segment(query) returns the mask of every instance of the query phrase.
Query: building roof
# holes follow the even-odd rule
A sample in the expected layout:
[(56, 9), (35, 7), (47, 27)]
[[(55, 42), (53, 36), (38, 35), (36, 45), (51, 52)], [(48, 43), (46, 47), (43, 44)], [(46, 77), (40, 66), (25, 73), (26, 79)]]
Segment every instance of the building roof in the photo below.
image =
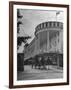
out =
[(44, 22), (39, 24), (39, 25), (36, 26), (35, 30), (35, 34), (40, 30), (44, 29), (45, 28), (59, 28), (63, 29), (63, 23), (62, 22), (54, 21), (47, 21), (49, 22)]

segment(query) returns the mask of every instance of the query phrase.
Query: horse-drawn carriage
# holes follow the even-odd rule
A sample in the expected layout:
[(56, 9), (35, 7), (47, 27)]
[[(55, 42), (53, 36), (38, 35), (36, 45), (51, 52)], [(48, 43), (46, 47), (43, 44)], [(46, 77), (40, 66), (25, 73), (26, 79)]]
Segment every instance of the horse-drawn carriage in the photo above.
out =
[(40, 68), (45, 69), (46, 69), (46, 66), (51, 64), (52, 63), (49, 57), (45, 57), (42, 55), (37, 55), (33, 58), (32, 59), (32, 68), (33, 68), (37, 69), (35, 68), (42, 69)]

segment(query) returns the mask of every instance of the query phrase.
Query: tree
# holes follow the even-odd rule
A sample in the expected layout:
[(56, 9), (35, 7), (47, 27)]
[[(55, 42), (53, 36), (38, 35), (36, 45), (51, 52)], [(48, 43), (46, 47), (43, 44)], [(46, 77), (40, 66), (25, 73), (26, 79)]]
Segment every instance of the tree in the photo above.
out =
[[(23, 41), (24, 44), (28, 43), (27, 42), (27, 40), (31, 38), (28, 34), (27, 36), (18, 36), (17, 39), (17, 46), (19, 47)], [(20, 19), (24, 16), (20, 15), (20, 12), (18, 8), (17, 12), (17, 32), (19, 35), (20, 28), (19, 28), (21, 23), (22, 24), (23, 24), (21, 20), (19, 21), (18, 19)]]
[[(17, 13), (17, 48), (18, 50), (20, 45), (21, 47), (22, 41), (26, 46), (27, 44), (27, 40), (32, 37), (28, 36), (30, 35), (25, 36), (23, 35), (21, 36), (19, 32), (20, 32), (20, 24), (23, 24), (21, 20), (21, 18), (24, 16), (20, 15), (20, 12), (18, 8)], [(24, 64), (24, 53), (18, 53), (17, 56), (17, 66), (18, 64), (17, 69), (19, 71), (24, 71), (24, 66), (23, 68)]]

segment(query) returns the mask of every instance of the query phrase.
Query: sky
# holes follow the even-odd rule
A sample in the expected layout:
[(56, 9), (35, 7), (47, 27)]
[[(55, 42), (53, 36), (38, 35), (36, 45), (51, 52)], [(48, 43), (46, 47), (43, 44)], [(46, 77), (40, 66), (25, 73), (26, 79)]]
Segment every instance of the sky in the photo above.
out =
[[(56, 13), (59, 11), (53, 10), (54, 11), (50, 10), (46, 10), (42, 11), (44, 10), (40, 10), (26, 9), (20, 9), (20, 14), (23, 16), (21, 20), (23, 24), (21, 26), (20, 24), (20, 29), (19, 36), (27, 36), (27, 35), (31, 36), (31, 39), (30, 39), (26, 42), (30, 43), (34, 37), (35, 35), (34, 36), (35, 29), (37, 25), (43, 22), (53, 21), (57, 21), (56, 20), (60, 22), (63, 22), (63, 13), (61, 10), (60, 12), (57, 16), (56, 18)], [(19, 48), (18, 52), (23, 52), (24, 43), (22, 43), (22, 44)]]

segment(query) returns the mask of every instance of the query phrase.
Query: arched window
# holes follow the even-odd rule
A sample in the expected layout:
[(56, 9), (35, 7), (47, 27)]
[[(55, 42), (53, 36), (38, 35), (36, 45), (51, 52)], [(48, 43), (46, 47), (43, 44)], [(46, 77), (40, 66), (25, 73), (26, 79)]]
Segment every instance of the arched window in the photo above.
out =
[(59, 27), (59, 22), (57, 22), (57, 26)]
[(49, 26), (52, 27), (52, 22), (50, 22)]
[(55, 21), (53, 24), (54, 28), (56, 25)]
[(48, 22), (46, 22), (46, 27), (48, 27)]
[(44, 23), (42, 23), (42, 28), (44, 28)]

